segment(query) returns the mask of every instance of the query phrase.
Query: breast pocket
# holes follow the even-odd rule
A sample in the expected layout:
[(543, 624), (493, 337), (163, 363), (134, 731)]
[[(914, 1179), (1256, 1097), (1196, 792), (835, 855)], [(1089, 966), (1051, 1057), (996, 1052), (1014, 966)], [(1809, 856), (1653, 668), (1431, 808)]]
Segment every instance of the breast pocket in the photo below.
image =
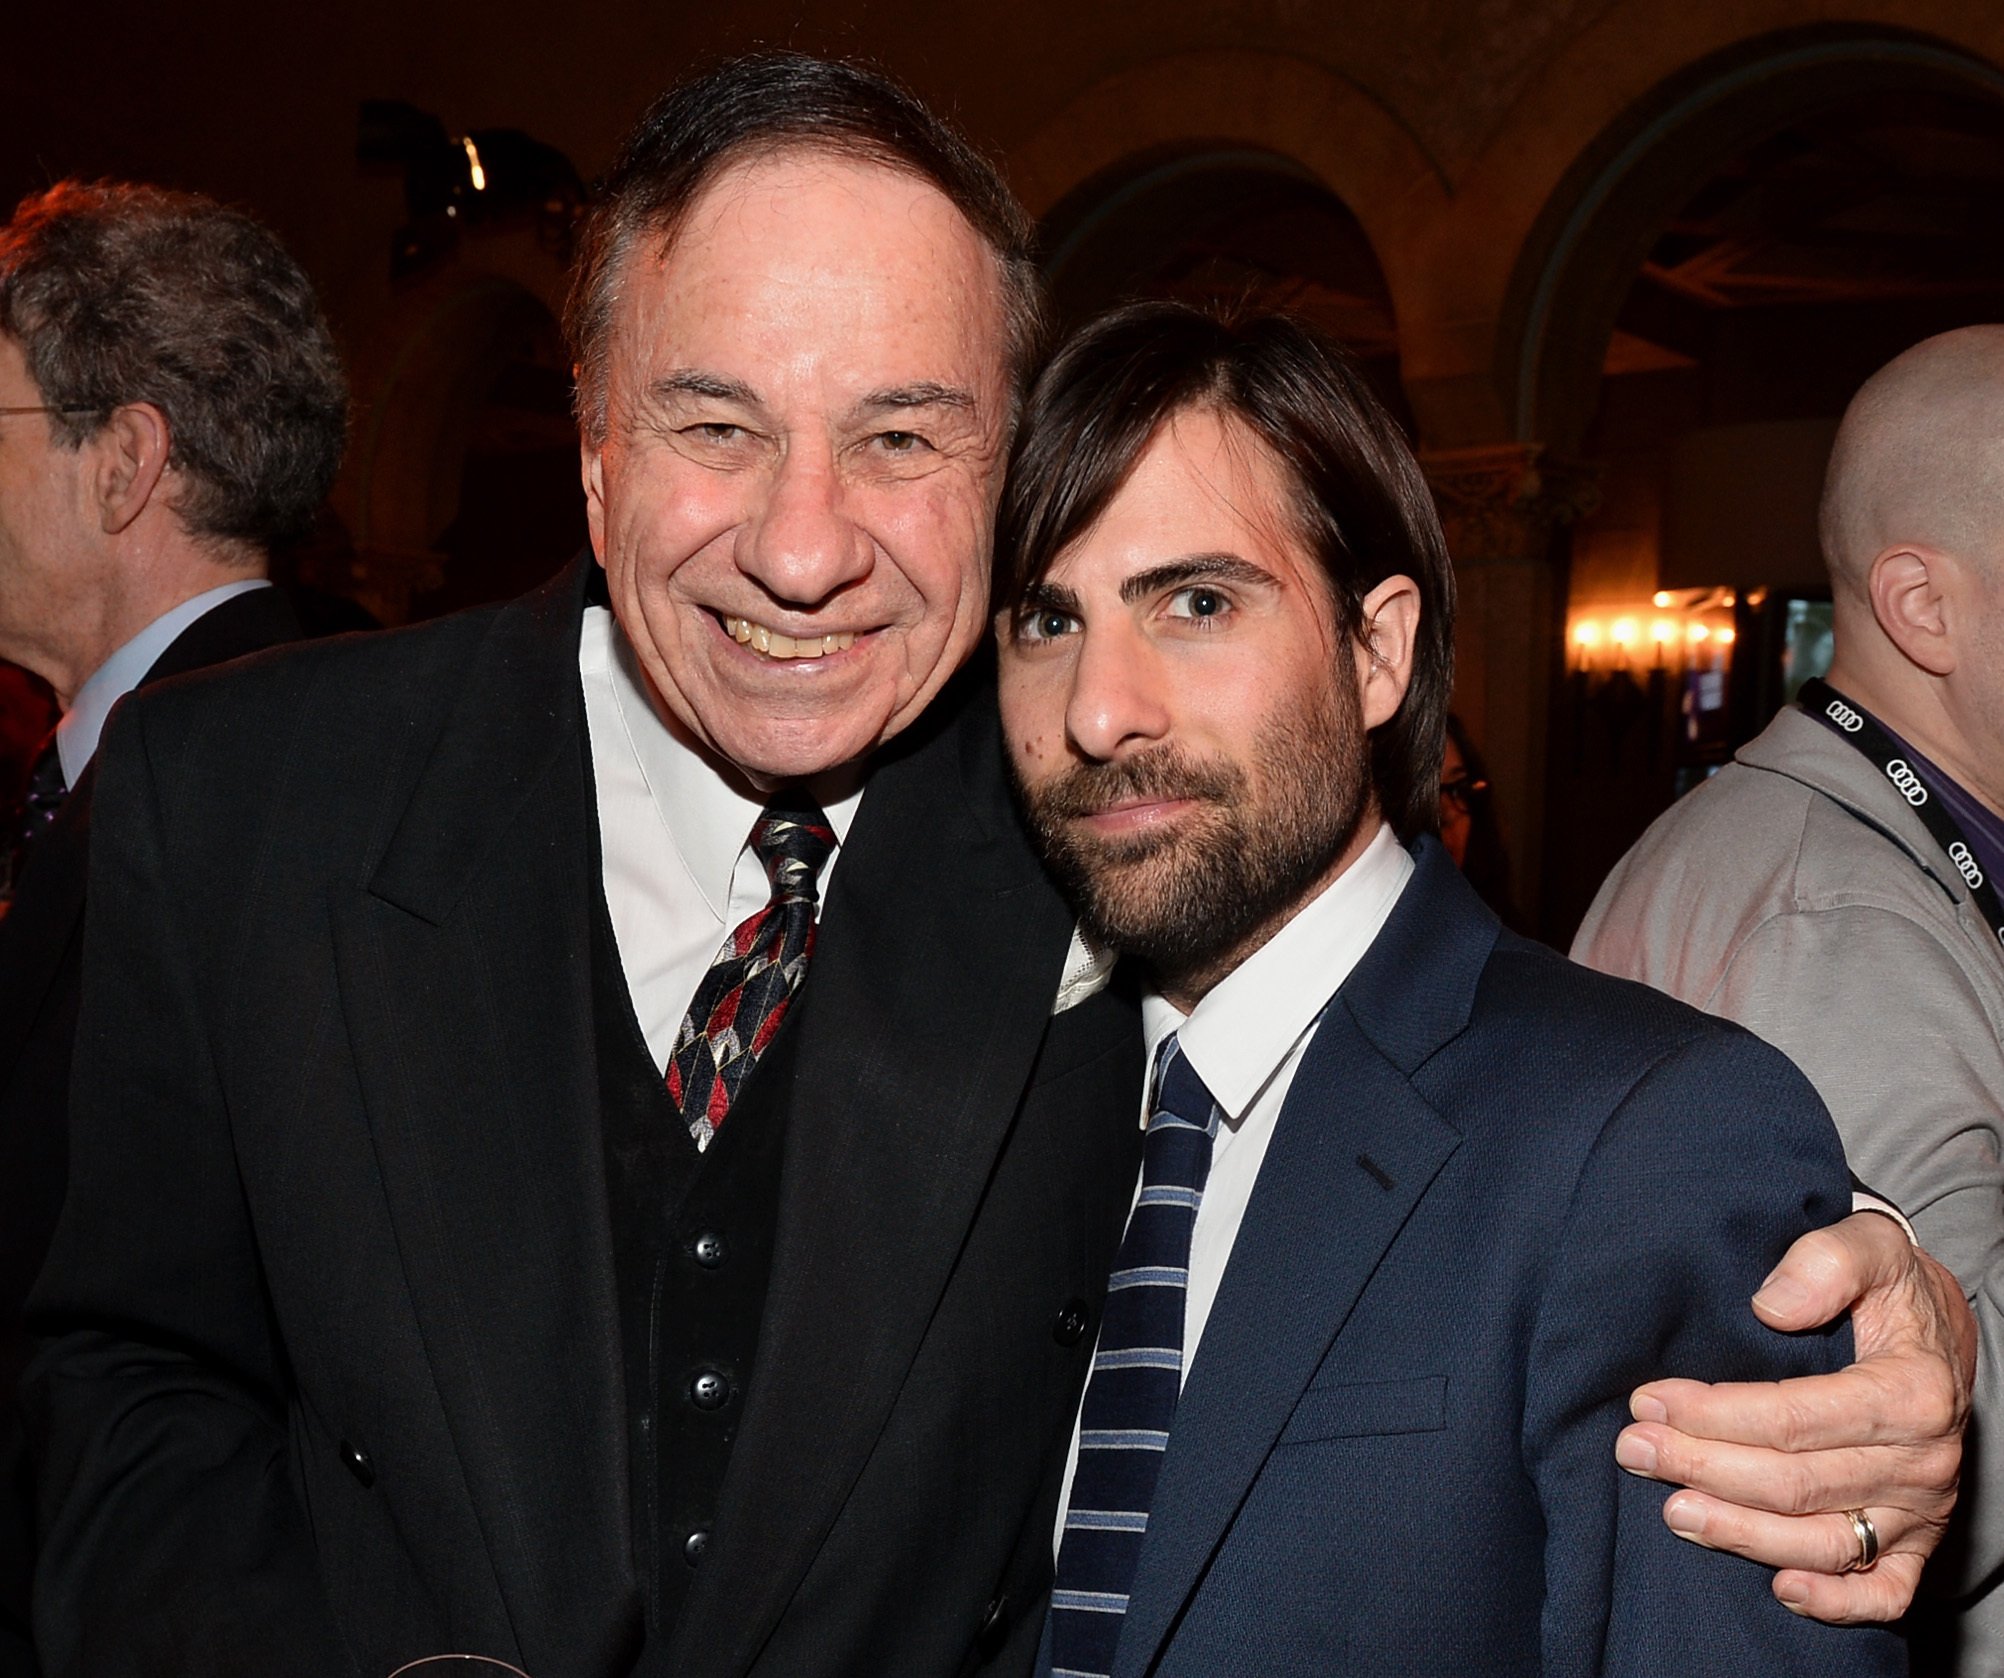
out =
[(1445, 1429), (1447, 1379), (1438, 1375), (1397, 1381), (1311, 1387), (1301, 1398), (1279, 1442), (1284, 1445), (1356, 1437), (1420, 1433)]

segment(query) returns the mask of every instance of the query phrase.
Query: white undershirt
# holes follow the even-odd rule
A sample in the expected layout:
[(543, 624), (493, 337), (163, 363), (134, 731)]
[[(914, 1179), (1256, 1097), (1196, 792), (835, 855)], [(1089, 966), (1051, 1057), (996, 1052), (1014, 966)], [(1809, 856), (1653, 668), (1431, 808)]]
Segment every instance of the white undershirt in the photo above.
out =
[[(1188, 1016), (1158, 995), (1143, 998), (1143, 1026), (1150, 1068), (1161, 1042), (1175, 1031), (1181, 1051), (1223, 1111), (1208, 1176), (1194, 1224), (1185, 1307), (1183, 1381), (1189, 1375), (1263, 1161), (1298, 1066), (1326, 1005), (1375, 941), (1414, 871), (1414, 862), (1386, 824), (1352, 865), (1245, 962), (1206, 994)], [(1079, 1448), (1076, 1419), (1053, 1543), (1061, 1545)], [(1141, 1122), (1145, 1128), (1154, 1091), (1144, 1091)]]
[[(685, 740), (656, 703), (628, 642), (609, 609), (590, 606), (583, 614), (579, 659), (594, 776), (607, 907), (637, 1020), (658, 1069), (665, 1071), (674, 1041), (698, 986), (730, 932), (771, 901), (769, 877), (748, 842), (766, 801)], [(818, 876), (823, 901), (864, 788), (860, 786), (822, 805), (839, 843)]]
[(272, 586), (267, 578), (257, 577), (226, 584), (197, 594), (161, 615), (111, 654), (78, 689), (56, 730), (56, 744), (66, 786), (74, 788), (93, 756), (111, 711), (119, 700), (138, 686), (166, 650), (197, 620), (236, 595)]

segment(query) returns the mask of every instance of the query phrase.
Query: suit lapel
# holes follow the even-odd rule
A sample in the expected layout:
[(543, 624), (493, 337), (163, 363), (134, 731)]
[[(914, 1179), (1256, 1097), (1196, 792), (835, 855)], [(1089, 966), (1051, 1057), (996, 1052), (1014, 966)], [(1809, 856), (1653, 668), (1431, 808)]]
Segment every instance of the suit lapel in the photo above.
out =
[[(35, 843), (23, 881), (25, 888), (0, 924), (0, 994), (10, 999), (0, 1023), (0, 1067), (10, 1067), (20, 1055), (70, 943), (79, 933), (87, 884), (89, 815), (94, 772), (87, 766), (46, 832)], [(300, 637), (291, 606), (277, 589), (252, 590), (222, 603), (185, 628), (141, 679), (140, 687)]]
[(790, 1092), (790, 1114), (774, 1269), (751, 1393), (719, 1509), (719, 1544), (694, 1585), (671, 1644), (669, 1669), (692, 1678), (738, 1674), (755, 1658), (841, 1509), (891, 1409), (964, 1240), (1018, 1105), (1052, 1008), (1072, 920), (1041, 872), (1008, 811), (989, 671), (979, 666), (936, 705), (915, 742), (876, 769), (834, 876), (800, 1013)]
[(9, 1000), (0, 1014), (0, 1069), (12, 1068), (26, 1046), (72, 940), (80, 934), (87, 879), (90, 791), (94, 777), (88, 767), (46, 830), (34, 841), (14, 904), (0, 921), (0, 993)]
[(638, 1604), (631, 1573), (617, 1326), (592, 1041), (589, 962), (590, 834), (576, 650), (582, 579), (578, 570), (497, 615), (459, 685), (455, 706), (367, 889), (337, 888), (332, 906), (343, 1004), (377, 1156), (424, 1346), (524, 1664), (532, 1670), (611, 1670), (636, 1630)]
[(1137, 1678), (1151, 1667), (1301, 1397), (1386, 1251), (1459, 1143), (1460, 1137), (1412, 1087), (1412, 1071), (1466, 1024), (1477, 980), (1499, 930), (1434, 841), (1424, 841), (1416, 873), (1386, 927), (1327, 1011), (1290, 1088), (1182, 1395), (1115, 1663), (1115, 1678)]

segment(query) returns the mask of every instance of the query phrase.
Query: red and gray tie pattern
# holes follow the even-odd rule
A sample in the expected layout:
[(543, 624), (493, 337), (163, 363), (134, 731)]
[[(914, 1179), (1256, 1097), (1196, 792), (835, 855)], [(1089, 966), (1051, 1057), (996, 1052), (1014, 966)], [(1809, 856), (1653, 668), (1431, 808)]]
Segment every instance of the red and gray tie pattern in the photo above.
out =
[(1116, 1260), (1080, 1418), (1079, 1450), (1052, 1595), (1050, 1636), (1053, 1678), (1103, 1678), (1110, 1675), (1180, 1394), (1184, 1359), (1184, 1316), (1194, 1223), (1210, 1166), (1220, 1111), (1171, 1036), (1162, 1047), (1154, 1106), (1145, 1138), (1141, 1188)]
[(819, 874), (838, 842), (822, 811), (808, 800), (776, 799), (761, 816), (749, 841), (771, 881), (771, 902), (737, 927), (706, 973), (679, 1031), (666, 1073), (667, 1088), (700, 1150), (706, 1149), (759, 1058), (773, 1038), (805, 974), (815, 938)]

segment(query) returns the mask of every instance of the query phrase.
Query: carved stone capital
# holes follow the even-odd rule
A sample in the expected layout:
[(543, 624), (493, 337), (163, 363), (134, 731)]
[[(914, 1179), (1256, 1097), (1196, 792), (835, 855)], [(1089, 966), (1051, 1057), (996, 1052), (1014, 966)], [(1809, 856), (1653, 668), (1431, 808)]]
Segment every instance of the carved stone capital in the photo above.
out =
[(1599, 502), (1598, 473), (1593, 467), (1551, 460), (1541, 444), (1510, 443), (1421, 453), (1418, 459), (1434, 496), (1451, 556), (1459, 564), (1542, 561), (1548, 549), (1552, 528), (1590, 513)]

